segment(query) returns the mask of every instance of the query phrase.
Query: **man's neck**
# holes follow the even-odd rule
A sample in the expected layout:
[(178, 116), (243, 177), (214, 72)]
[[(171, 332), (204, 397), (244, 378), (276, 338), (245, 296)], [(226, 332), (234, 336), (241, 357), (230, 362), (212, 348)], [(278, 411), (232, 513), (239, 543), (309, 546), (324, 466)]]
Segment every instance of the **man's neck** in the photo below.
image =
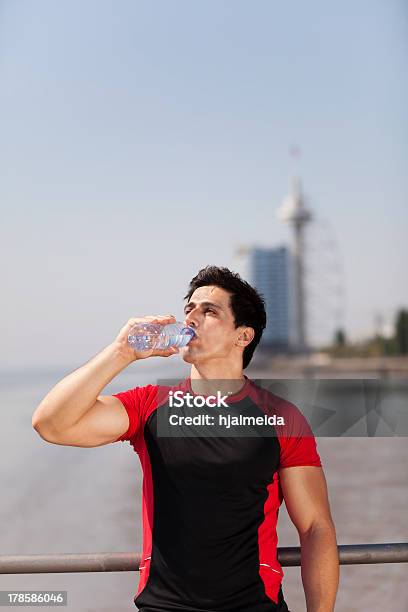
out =
[(215, 393), (219, 391), (223, 394), (233, 394), (238, 393), (245, 383), (245, 378), (242, 367), (236, 367), (229, 365), (223, 368), (222, 364), (193, 364), (191, 368), (191, 375), (190, 373), (192, 391), (197, 394), (207, 395)]

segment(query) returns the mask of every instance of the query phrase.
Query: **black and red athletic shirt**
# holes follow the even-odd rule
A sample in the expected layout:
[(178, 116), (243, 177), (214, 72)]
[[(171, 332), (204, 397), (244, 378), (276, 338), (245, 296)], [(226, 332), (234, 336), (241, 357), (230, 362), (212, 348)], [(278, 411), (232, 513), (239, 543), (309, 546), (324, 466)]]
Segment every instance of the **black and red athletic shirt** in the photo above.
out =
[[(295, 405), (260, 387), (246, 377), (240, 392), (228, 396), (228, 407), (169, 408), (169, 391), (194, 394), (189, 378), (174, 386), (149, 385), (114, 394), (123, 404), (129, 416), (129, 429), (116, 441), (129, 441), (139, 456), (143, 472), (142, 513), (143, 527), (143, 554), (140, 569), (140, 579), (134, 603), (143, 612), (269, 612), (283, 610), (281, 584), (284, 573), (277, 559), (277, 517), (283, 497), (279, 482), (279, 469), (300, 466), (322, 467), (314, 436), (305, 418)], [(162, 428), (172, 414), (190, 414), (199, 413), (256, 416), (283, 416), (285, 426), (260, 425), (245, 432), (241, 427), (225, 429), (225, 435), (212, 435), (197, 427), (168, 427), (168, 432)]]

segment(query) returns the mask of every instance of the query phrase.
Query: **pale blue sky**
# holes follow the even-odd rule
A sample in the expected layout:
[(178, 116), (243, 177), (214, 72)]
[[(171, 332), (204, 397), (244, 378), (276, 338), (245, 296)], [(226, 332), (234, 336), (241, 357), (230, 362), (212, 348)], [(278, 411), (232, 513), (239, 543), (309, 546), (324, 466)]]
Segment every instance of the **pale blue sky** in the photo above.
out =
[[(37, 0), (16, 2), (4, 0), (0, 5), (1, 235), (3, 278), (1, 367), (59, 364), (77, 366), (113, 339), (129, 316), (172, 311), (181, 318), (181, 298), (191, 277), (206, 263), (232, 265), (235, 245), (244, 243), (277, 245), (288, 240), (288, 230), (275, 216), (293, 172), (300, 173), (311, 207), (332, 223), (344, 265), (347, 305), (344, 323), (351, 334), (360, 335), (371, 328), (376, 312), (389, 319), (397, 307), (408, 303), (407, 265), (408, 191), (408, 7), (404, 0), (315, 1), (161, 0)], [(295, 166), (287, 151), (296, 142), (303, 154)]]

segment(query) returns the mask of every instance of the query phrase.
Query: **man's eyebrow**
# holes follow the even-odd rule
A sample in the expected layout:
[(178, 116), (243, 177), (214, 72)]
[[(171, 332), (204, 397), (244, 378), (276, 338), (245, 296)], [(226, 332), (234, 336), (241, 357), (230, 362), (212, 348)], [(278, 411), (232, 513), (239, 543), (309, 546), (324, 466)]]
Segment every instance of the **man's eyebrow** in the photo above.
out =
[[(201, 302), (201, 304), (200, 305), (204, 307), (212, 307), (221, 310), (223, 310), (222, 306), (219, 305), (211, 302), (206, 302)], [(195, 303), (190, 301), (190, 302), (187, 303), (184, 308), (184, 310), (185, 312), (187, 308), (191, 306), (196, 306), (196, 304)]]

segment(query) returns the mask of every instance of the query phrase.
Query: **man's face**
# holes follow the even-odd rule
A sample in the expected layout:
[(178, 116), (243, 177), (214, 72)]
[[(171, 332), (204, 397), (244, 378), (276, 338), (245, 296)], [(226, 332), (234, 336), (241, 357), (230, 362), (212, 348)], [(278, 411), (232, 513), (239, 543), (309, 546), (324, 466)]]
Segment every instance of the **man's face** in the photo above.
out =
[(185, 306), (185, 323), (193, 328), (197, 335), (187, 346), (181, 349), (183, 359), (189, 363), (202, 363), (217, 359), (225, 360), (236, 356), (236, 341), (241, 330), (235, 328), (234, 317), (230, 305), (230, 294), (225, 290), (215, 286), (205, 286), (197, 289), (192, 295), (189, 301)]

